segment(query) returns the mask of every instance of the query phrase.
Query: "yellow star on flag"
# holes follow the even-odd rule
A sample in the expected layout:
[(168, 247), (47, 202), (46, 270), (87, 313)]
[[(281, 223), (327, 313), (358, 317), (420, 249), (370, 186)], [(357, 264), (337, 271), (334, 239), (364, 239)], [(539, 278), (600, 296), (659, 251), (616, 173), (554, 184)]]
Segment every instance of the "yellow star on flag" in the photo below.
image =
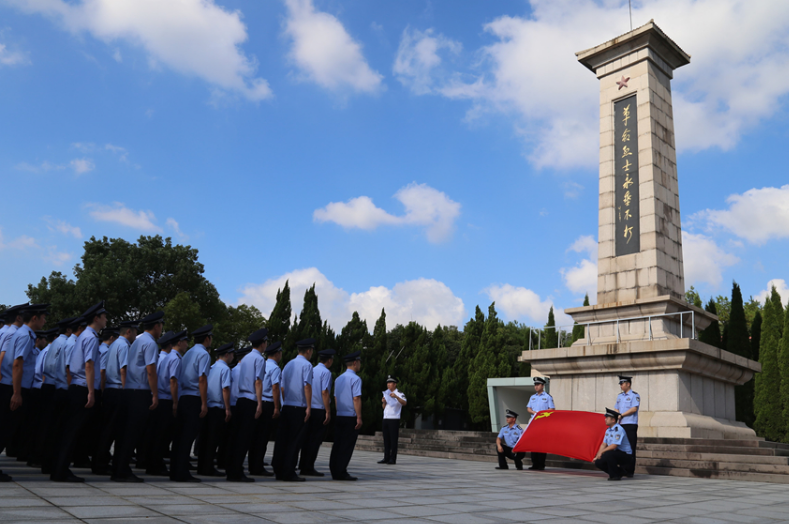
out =
[(546, 418), (552, 415), (555, 412), (540, 412), (535, 418), (535, 419)]

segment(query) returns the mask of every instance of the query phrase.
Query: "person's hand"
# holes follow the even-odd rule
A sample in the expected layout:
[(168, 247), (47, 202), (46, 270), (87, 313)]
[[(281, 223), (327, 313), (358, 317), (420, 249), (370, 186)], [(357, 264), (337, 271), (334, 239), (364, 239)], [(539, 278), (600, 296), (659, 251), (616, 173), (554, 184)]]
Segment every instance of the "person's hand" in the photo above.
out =
[(86, 410), (87, 409), (91, 408), (94, 404), (95, 400), (94, 397), (94, 393), (89, 393), (88, 396), (87, 402), (85, 406)]
[(208, 408), (207, 404), (202, 404), (201, 409), (201, 411), (199, 417), (201, 418), (205, 418), (207, 414), (208, 410)]
[(311, 414), (311, 407), (308, 405), (306, 408), (306, 413), (304, 421), (305, 423), (308, 422), (309, 419)]
[(277, 419), (279, 418), (281, 413), (279, 409), (275, 407), (274, 411), (272, 415), (272, 419)]
[(358, 430), (361, 428), (362, 424), (362, 419), (359, 415), (357, 418), (357, 423), (354, 429), (357, 430)]
[(232, 415), (232, 413), (230, 409), (226, 409), (225, 412), (226, 415), (225, 420), (226, 424), (231, 419)]
[(329, 411), (327, 410), (324, 422), (323, 423), (324, 426), (329, 424), (330, 422), (331, 416)]
[(22, 398), (21, 393), (14, 393), (11, 398), (10, 405), (10, 407), (11, 411), (15, 411), (22, 406), (23, 401)]
[(174, 401), (173, 404), (173, 416), (176, 417), (177, 417), (177, 401)]
[(257, 419), (262, 415), (262, 404), (258, 404), (256, 409), (255, 416), (254, 418)]
[(392, 392), (391, 394), (390, 392), (390, 397), (392, 398), (396, 398), (396, 394)]
[(150, 411), (155, 411), (158, 406), (158, 396), (152, 396), (152, 402), (150, 407), (149, 408)]
[(503, 453), (503, 448), (499, 445), (497, 445), (497, 450), (499, 453)]
[(601, 458), (601, 454), (602, 453), (598, 452), (593, 460), (594, 461), (599, 460)]

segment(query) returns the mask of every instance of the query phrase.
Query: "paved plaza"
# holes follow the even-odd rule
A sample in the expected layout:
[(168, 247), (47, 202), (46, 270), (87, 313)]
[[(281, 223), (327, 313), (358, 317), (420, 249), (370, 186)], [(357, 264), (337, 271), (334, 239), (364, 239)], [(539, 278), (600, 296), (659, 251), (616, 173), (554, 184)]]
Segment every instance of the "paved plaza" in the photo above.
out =
[[(546, 523), (577, 522), (629, 523), (656, 522), (704, 523), (723, 522), (789, 522), (789, 485), (637, 475), (635, 479), (613, 483), (595, 472), (556, 470), (540, 473), (525, 471), (495, 471), (493, 463), (401, 456), (397, 466), (377, 466), (378, 454), (356, 451), (349, 470), (360, 479), (356, 482), (337, 482), (326, 479), (310, 479), (304, 483), (287, 483), (264, 479), (253, 484), (228, 483), (223, 480), (193, 484), (177, 484), (164, 479), (147, 477), (145, 483), (132, 485), (114, 483), (103, 477), (87, 476), (88, 483), (80, 485), (53, 483), (42, 475), (0, 456), (0, 468), (14, 476), (16, 482), (0, 484), (0, 520), (3, 524), (43, 522), (50, 523), (160, 523), (239, 524), (272, 522), (286, 524), (340, 522), (484, 524), (489, 523), (536, 522)], [(322, 448), (317, 469), (327, 471), (328, 448)]]

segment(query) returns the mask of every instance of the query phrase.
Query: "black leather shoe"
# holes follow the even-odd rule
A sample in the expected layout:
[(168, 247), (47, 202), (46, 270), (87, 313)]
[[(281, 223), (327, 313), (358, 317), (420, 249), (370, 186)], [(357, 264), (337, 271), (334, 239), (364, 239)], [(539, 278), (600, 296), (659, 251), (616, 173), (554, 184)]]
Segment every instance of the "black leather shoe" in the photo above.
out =
[(609, 476), (608, 481), (619, 481), (623, 478), (621, 477), (610, 477)]
[(498, 466), (494, 468), (497, 470), (507, 470), (510, 468), (506, 467), (502, 467)]
[(191, 483), (198, 483), (202, 482), (202, 480), (198, 478), (191, 475), (188, 476), (179, 478), (172, 478), (170, 479), (176, 482)]
[(64, 477), (60, 477), (50, 476), (50, 480), (57, 482), (72, 483), (83, 483), (85, 482), (84, 478), (78, 477), (72, 474)]
[(12, 481), (12, 477), (9, 475), (0, 472), (0, 482), (10, 482)]
[(390, 460), (384, 459), (381, 460), (376, 463), (381, 464), (388, 464)]
[(293, 475), (293, 476), (283, 479), (284, 481), (289, 482), (302, 482), (306, 481), (306, 479), (297, 475)]
[(626, 478), (633, 478), (634, 476), (634, 474), (627, 474), (623, 476)]
[(233, 482), (248, 483), (255, 482), (255, 479), (245, 476), (246, 475), (242, 475), (238, 477), (232, 477), (228, 476), (227, 479), (228, 482)]
[(320, 477), (324, 477), (325, 475), (326, 474), (317, 471), (313, 469), (314, 470), (308, 471), (302, 470), (300, 473), (301, 476)]
[(358, 477), (354, 477), (350, 475), (346, 475), (345, 477), (341, 478), (334, 479), (334, 480), (347, 481), (356, 481)]
[(544, 471), (545, 468), (540, 468), (532, 466), (528, 468), (528, 470), (539, 471)]
[(264, 468), (265, 469), (263, 469), (259, 471), (253, 471), (255, 472), (250, 471), (249, 475), (254, 476), (273, 477), (274, 473), (269, 471)]
[(141, 483), (145, 481), (142, 478), (138, 477), (132, 473), (124, 476), (117, 476), (115, 475), (111, 476), (110, 480), (115, 482), (128, 483)]

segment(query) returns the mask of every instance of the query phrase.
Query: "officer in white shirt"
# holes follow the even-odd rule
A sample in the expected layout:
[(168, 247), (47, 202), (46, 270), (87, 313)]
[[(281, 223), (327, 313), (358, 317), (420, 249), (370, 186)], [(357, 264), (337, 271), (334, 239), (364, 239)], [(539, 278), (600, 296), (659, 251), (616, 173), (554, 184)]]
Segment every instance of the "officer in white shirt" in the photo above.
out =
[(405, 395), (397, 389), (397, 379), (390, 375), (387, 378), (387, 389), (383, 391), (382, 402), (382, 406), (384, 410), (382, 427), (382, 431), (384, 440), (384, 458), (377, 463), (381, 464), (388, 464), (392, 465), (396, 464), (398, 445), (400, 419), (402, 407), (406, 405), (407, 401)]

